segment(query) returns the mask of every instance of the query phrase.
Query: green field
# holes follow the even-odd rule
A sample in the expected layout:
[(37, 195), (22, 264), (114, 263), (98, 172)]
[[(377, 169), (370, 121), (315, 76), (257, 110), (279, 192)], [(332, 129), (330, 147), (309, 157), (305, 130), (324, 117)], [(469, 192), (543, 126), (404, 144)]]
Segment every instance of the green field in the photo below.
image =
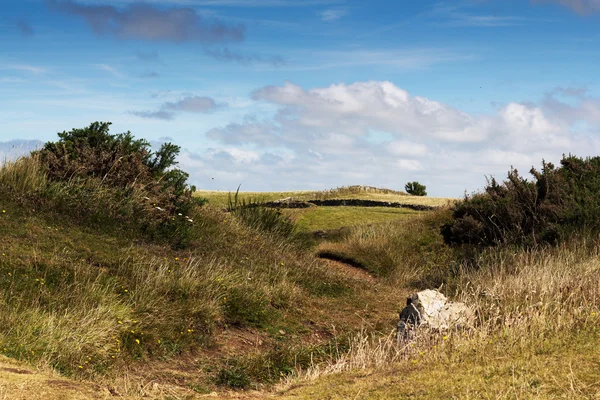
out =
[(297, 225), (299, 230), (303, 232), (323, 231), (366, 224), (370, 224), (409, 218), (422, 213), (409, 209), (401, 208), (371, 207), (334, 206), (336, 207), (312, 207), (301, 209), (282, 209), (283, 213), (290, 216)]
[[(294, 200), (301, 201), (331, 199), (356, 199), (395, 202), (406, 204), (412, 204), (432, 206), (444, 206), (452, 203), (456, 199), (415, 196), (411, 196), (401, 192), (390, 192), (386, 190), (346, 190), (338, 189), (340, 190), (318, 191), (299, 191), (277, 192), (238, 192), (238, 200), (258, 202), (267, 202), (290, 198)], [(195, 196), (208, 199), (210, 205), (218, 207), (227, 207), (229, 197), (235, 195), (235, 190), (231, 192), (223, 191), (206, 191), (200, 190), (195, 192)]]

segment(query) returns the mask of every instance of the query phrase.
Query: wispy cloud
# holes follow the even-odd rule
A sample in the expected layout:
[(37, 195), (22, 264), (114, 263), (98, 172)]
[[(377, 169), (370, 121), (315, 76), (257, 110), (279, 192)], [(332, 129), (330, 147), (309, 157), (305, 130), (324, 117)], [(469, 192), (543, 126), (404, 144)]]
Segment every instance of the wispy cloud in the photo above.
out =
[[(181, 6), (204, 6), (227, 7), (244, 7), (249, 8), (272, 7), (301, 7), (324, 6), (345, 3), (345, 0), (166, 0), (146, 0), (147, 3), (165, 4)], [(104, 0), (104, 4), (113, 4), (118, 5), (135, 3), (139, 3), (139, 0)], [(82, 3), (93, 3), (98, 2), (95, 0), (81, 0)]]
[(26, 72), (36, 74), (42, 74), (47, 72), (47, 68), (40, 67), (24, 64), (6, 64), (4, 65), (0, 65), (0, 70), (12, 70), (22, 72)]
[(246, 65), (254, 63), (262, 63), (269, 64), (273, 66), (280, 66), (284, 64), (284, 60), (280, 55), (268, 56), (257, 54), (244, 54), (229, 50), (228, 48), (217, 49), (205, 48), (205, 54), (219, 61), (234, 62)]
[(174, 102), (166, 102), (161, 106), (159, 110), (153, 111), (129, 111), (130, 114), (143, 118), (150, 119), (171, 120), (175, 118), (175, 113), (181, 111), (181, 112), (196, 113), (208, 113), (218, 108), (226, 106), (226, 104), (217, 104), (213, 98), (202, 96), (188, 96)]
[(155, 51), (149, 52), (142, 52), (140, 51), (135, 54), (138, 59), (145, 62), (154, 63), (159, 63), (161, 62), (159, 54)]
[(158, 72), (154, 71), (146, 73), (140, 75), (141, 78), (146, 79), (155, 79), (160, 77), (160, 75)]
[(160, 111), (130, 111), (129, 113), (136, 116), (146, 119), (172, 120), (174, 119), (174, 113), (166, 111), (158, 110)]
[(322, 11), (320, 14), (321, 19), (326, 22), (334, 21), (339, 19), (346, 15), (347, 11), (344, 9), (327, 9), (329, 10)]
[(524, 24), (528, 18), (508, 15), (484, 14), (477, 14), (464, 11), (462, 5), (448, 5), (445, 3), (438, 3), (433, 6), (429, 17), (434, 20), (434, 24), (452, 27), (504, 27)]
[(0, 77), (0, 83), (11, 84), (19, 84), (28, 83), (29, 81), (25, 79), (21, 78), (13, 77)]
[(233, 26), (228, 26), (220, 22), (208, 23), (194, 10), (190, 8), (161, 8), (142, 3), (132, 3), (123, 8), (106, 5), (84, 4), (71, 0), (45, 0), (50, 9), (83, 18), (97, 35), (111, 36), (122, 39), (135, 39), (151, 41), (192, 42), (212, 43), (243, 40), (245, 29), (243, 25)]
[(425, 48), (421, 49), (392, 50), (388, 49), (357, 50), (347, 51), (336, 50), (328, 51), (300, 51), (290, 54), (289, 63), (281, 67), (283, 70), (296, 71), (314, 71), (338, 68), (361, 67), (389, 67), (409, 70), (422, 68), (441, 63), (459, 61), (468, 61), (474, 59), (473, 55), (460, 53), (446, 49)]
[(125, 75), (122, 73), (116, 68), (106, 64), (94, 64), (95, 67), (99, 69), (109, 73), (118, 78), (125, 78)]
[(218, 107), (217, 103), (213, 99), (209, 97), (199, 96), (189, 96), (191, 97), (186, 97), (176, 102), (168, 102), (163, 104), (162, 108), (166, 110), (175, 111), (182, 111), (198, 113), (205, 113), (213, 110)]

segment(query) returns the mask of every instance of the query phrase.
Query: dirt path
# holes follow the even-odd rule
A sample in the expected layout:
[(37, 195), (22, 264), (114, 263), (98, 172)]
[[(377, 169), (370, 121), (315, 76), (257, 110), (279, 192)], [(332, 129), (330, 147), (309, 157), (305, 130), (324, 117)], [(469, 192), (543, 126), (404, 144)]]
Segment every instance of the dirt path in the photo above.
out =
[(346, 276), (352, 279), (366, 282), (372, 284), (377, 283), (377, 279), (368, 272), (363, 269), (353, 266), (343, 262), (329, 259), (322, 258), (323, 261), (331, 268), (341, 272)]

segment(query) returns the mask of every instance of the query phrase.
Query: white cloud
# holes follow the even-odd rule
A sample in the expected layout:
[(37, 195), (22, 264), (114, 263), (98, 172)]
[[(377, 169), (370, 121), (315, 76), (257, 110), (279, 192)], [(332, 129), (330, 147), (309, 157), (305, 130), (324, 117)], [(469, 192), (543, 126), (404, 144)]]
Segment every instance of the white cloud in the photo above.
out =
[(6, 64), (4, 65), (0, 65), (0, 70), (12, 70), (20, 72), (26, 72), (34, 74), (41, 74), (47, 72), (47, 69), (42, 67), (35, 66), (26, 64)]
[(347, 11), (343, 9), (328, 9), (322, 12), (321, 11), (320, 16), (323, 21), (328, 22), (335, 21), (341, 18), (347, 14)]
[[(576, 96), (568, 105), (549, 95), (537, 104), (508, 103), (489, 114), (474, 115), (435, 100), (414, 95), (390, 82), (375, 82), (371, 81), (305, 89), (292, 83), (261, 88), (253, 93), (254, 100), (277, 108), (273, 117), (260, 119), (253, 117), (208, 131), (208, 137), (217, 143), (212, 151), (195, 154), (204, 163), (202, 168), (196, 168), (192, 175), (199, 187), (233, 189), (243, 181), (247, 190), (321, 189), (343, 185), (363, 184), (402, 189), (405, 182), (415, 180), (426, 184), (431, 195), (461, 196), (464, 190), (470, 192), (483, 186), (488, 175), (504, 178), (511, 165), (526, 173), (533, 166), (539, 166), (542, 159), (557, 163), (564, 152), (581, 156), (596, 155), (600, 150), (600, 122), (597, 118), (600, 100), (587, 97), (576, 91), (558, 94)], [(204, 177), (219, 174), (221, 181), (207, 181)], [(585, 121), (585, 130), (579, 127)], [(373, 141), (374, 132), (379, 139)]]
[(394, 141), (388, 144), (388, 148), (391, 153), (395, 155), (402, 156), (422, 156), (427, 154), (427, 148), (425, 145), (411, 142), (404, 140), (397, 140), (399, 141)]
[(470, 129), (478, 123), (470, 116), (444, 104), (418, 96), (412, 96), (406, 91), (389, 82), (379, 82), (371, 81), (354, 83), (350, 85), (340, 84), (327, 87), (307, 90), (288, 82), (282, 86), (269, 86), (255, 92), (252, 97), (257, 100), (263, 100), (285, 107), (280, 110), (276, 119), (281, 123), (301, 125), (307, 128), (317, 128), (326, 130), (341, 129), (345, 135), (363, 136), (373, 129), (415, 137), (424, 136), (435, 137), (447, 141), (482, 141), (488, 133)]
[(414, 171), (418, 171), (423, 169), (423, 167), (420, 162), (416, 160), (405, 159), (401, 159), (396, 162), (396, 164), (399, 168), (403, 170)]

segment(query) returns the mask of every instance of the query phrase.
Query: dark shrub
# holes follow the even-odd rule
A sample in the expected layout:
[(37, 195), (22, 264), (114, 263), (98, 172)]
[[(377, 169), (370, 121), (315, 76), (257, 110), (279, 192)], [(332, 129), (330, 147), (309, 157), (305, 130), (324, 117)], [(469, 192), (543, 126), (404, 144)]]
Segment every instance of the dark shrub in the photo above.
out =
[(426, 186), (419, 183), (419, 182), (413, 181), (415, 182), (408, 182), (405, 186), (405, 190), (408, 194), (416, 196), (426, 196), (427, 194), (426, 190)]
[(558, 168), (550, 163), (543, 162), (541, 171), (532, 168), (530, 172), (534, 177), (531, 181), (520, 176), (517, 170), (511, 169), (505, 182), (499, 183), (494, 179), (490, 179), (483, 192), (466, 198), (454, 208), (453, 221), (443, 226), (442, 233), (448, 244), (470, 244), (480, 246), (488, 246), (500, 244), (513, 244), (529, 246), (539, 244), (556, 244), (574, 232), (600, 232), (600, 157), (582, 159), (570, 155), (563, 157)]
[(95, 122), (88, 127), (59, 133), (59, 141), (46, 143), (33, 157), (38, 157), (50, 181), (42, 196), (53, 209), (59, 211), (78, 210), (78, 215), (71, 216), (104, 225), (116, 222), (140, 232), (151, 239), (165, 239), (177, 245), (185, 245), (185, 237), (189, 232), (191, 218), (185, 218), (199, 202), (191, 198), (195, 187), (187, 185), (188, 174), (174, 167), (180, 148), (172, 143), (165, 143), (154, 153), (145, 139), (135, 139), (130, 132), (112, 135), (108, 132), (111, 123)]

